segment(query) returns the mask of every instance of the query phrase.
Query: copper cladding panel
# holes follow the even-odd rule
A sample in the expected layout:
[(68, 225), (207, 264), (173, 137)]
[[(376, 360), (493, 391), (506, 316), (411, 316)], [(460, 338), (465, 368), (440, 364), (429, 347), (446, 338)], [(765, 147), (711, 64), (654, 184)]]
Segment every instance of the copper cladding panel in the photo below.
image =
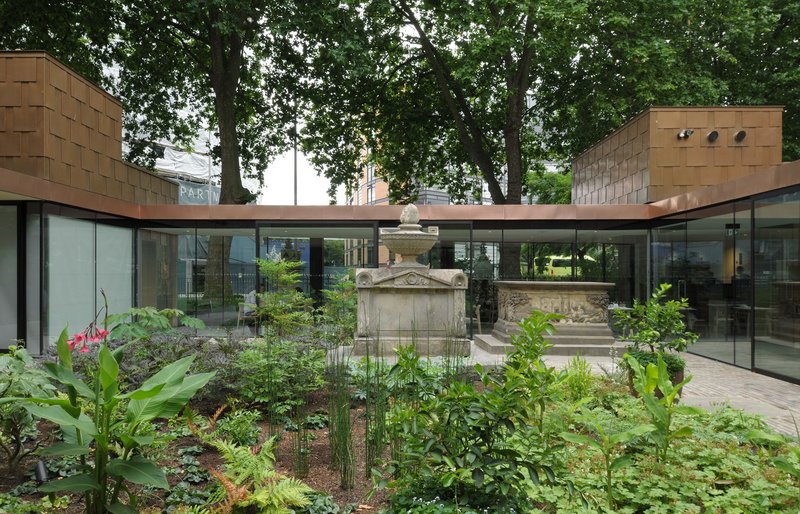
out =
[[(177, 203), (178, 190), (172, 183), (126, 163), (121, 163), (121, 128), (122, 106), (118, 100), (62, 63), (46, 52), (20, 52), (0, 51), (0, 109), (3, 113), (3, 122), (0, 126), (0, 166), (56, 183), (76, 187), (121, 200), (139, 199), (161, 203)], [(137, 185), (132, 191), (124, 180), (120, 184), (112, 172), (117, 162), (137, 176), (137, 182), (151, 182), (152, 189)]]
[[(755, 174), (781, 163), (782, 129), (782, 106), (732, 106), (728, 107), (653, 107), (643, 112), (573, 160), (573, 202), (579, 204), (604, 202), (611, 203), (649, 203)], [(678, 133), (688, 128), (694, 132), (688, 137), (678, 139)], [(742, 141), (736, 141), (736, 134), (743, 130), (747, 135)], [(717, 132), (717, 140), (711, 141), (708, 136), (713, 131)]]

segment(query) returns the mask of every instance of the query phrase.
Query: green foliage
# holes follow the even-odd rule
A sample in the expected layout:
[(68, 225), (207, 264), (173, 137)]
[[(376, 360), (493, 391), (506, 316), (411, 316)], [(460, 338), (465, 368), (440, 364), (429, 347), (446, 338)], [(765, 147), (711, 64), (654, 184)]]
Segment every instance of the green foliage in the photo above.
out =
[(562, 173), (546, 172), (532, 172), (527, 174), (526, 183), (528, 192), (535, 200), (535, 204), (545, 204), (549, 205), (558, 204), (571, 204), (572, 180), (571, 172)]
[[(529, 427), (535, 425), (541, 442), (543, 436), (546, 407), (553, 399), (553, 389), (564, 375), (544, 365), (541, 359), (548, 346), (542, 334), (553, 331), (552, 321), (559, 316), (535, 312), (520, 324), (520, 332), (515, 338), (515, 352), (509, 356), (501, 374), (494, 377), (476, 365), (482, 388), (477, 388), (474, 383), (455, 380), (444, 384), (439, 391), (420, 397), (393, 396), (394, 406), (389, 416), (390, 425), (397, 435), (399, 447), (388, 471), (400, 478), (393, 483), (402, 491), (417, 491), (414, 496), (424, 501), (436, 498), (462, 506), (511, 512), (527, 505), (528, 500), (524, 490), (529, 481), (538, 482), (542, 470), (551, 481), (555, 479), (549, 467), (533, 460), (525, 445), (516, 444), (519, 437), (536, 439)], [(422, 374), (417, 361), (408, 355), (397, 361), (403, 375), (414, 377)], [(393, 509), (405, 505), (402, 494), (393, 500)], [(417, 492), (425, 489), (424, 496)]]
[(253, 506), (260, 513), (288, 513), (290, 507), (302, 507), (311, 503), (307, 495), (313, 490), (297, 479), (285, 477), (274, 470), (275, 459), (273, 452), (274, 438), (267, 441), (259, 447), (253, 448), (237, 445), (223, 440), (209, 438), (205, 440), (221, 454), (225, 464), (223, 470), (212, 469), (211, 473), (220, 482), (220, 486), (211, 498), (211, 502), (224, 511), (232, 508)]
[(288, 336), (295, 333), (300, 329), (312, 325), (311, 306), (311, 299), (305, 296), (303, 292), (297, 290), (299, 283), (300, 274), (298, 270), (302, 265), (302, 261), (290, 261), (280, 260), (276, 261), (257, 259), (257, 263), (261, 274), (266, 280), (269, 288), (268, 292), (259, 294), (257, 315), (262, 325), (272, 334), (279, 336)]
[(597, 435), (596, 439), (587, 435), (565, 432), (560, 434), (563, 439), (570, 442), (587, 445), (599, 451), (603, 458), (603, 465), (606, 482), (607, 505), (609, 509), (614, 509), (616, 505), (613, 495), (612, 476), (613, 472), (632, 465), (633, 461), (629, 455), (620, 454), (620, 446), (629, 442), (633, 439), (653, 431), (655, 427), (648, 425), (640, 425), (625, 431), (607, 434), (600, 425), (591, 425)]
[[(50, 398), (55, 389), (49, 382), (46, 375), (36, 364), (24, 348), (12, 345), (6, 355), (0, 355), (0, 399), (8, 397), (39, 398)], [(0, 403), (0, 449), (4, 453), (7, 469), (12, 474), (19, 474), (19, 463), (38, 447), (38, 442), (32, 443), (26, 449), (25, 442), (36, 438), (37, 433), (34, 418), (19, 402)]]
[[(676, 405), (679, 392), (685, 384), (691, 380), (691, 376), (677, 384), (673, 385), (665, 363), (659, 355), (658, 365), (649, 364), (644, 369), (634, 357), (627, 356), (626, 360), (634, 374), (634, 387), (641, 397), (648, 412), (653, 429), (649, 434), (656, 447), (656, 457), (660, 460), (666, 460), (672, 441), (677, 438), (686, 437), (692, 434), (691, 427), (685, 426), (675, 429), (672, 425), (675, 414), (692, 415), (703, 415), (702, 409), (694, 407)], [(655, 393), (657, 387), (663, 395), (660, 399)]]
[(333, 347), (351, 344), (356, 329), (357, 319), (357, 294), (355, 282), (350, 275), (341, 276), (332, 289), (323, 290), (324, 302), (317, 312), (318, 322), (323, 327), (323, 338)]
[(325, 352), (318, 348), (292, 341), (272, 342), (265, 340), (256, 340), (247, 345), (231, 365), (233, 372), (231, 379), (242, 400), (250, 403), (263, 405), (271, 415), (287, 415), (292, 407), (303, 403), (306, 394), (320, 389), (324, 385)]
[(176, 325), (196, 330), (205, 328), (205, 324), (199, 319), (189, 316), (177, 309), (159, 309), (148, 307), (134, 307), (123, 313), (109, 315), (105, 321), (110, 328), (109, 341), (124, 341), (128, 343), (152, 338), (156, 334), (168, 334), (176, 331)]
[(0, 492), (0, 512), (7, 514), (49, 514), (59, 512), (64, 512), (70, 504), (70, 498), (67, 496), (51, 497), (46, 497), (34, 502), (24, 500), (16, 496), (4, 492)]
[[(46, 363), (44, 368), (51, 380), (67, 390), (67, 398), (3, 398), (0, 403), (24, 400), (24, 408), (33, 415), (60, 425), (64, 441), (46, 449), (40, 454), (50, 456), (76, 455), (80, 457), (79, 473), (42, 485), (39, 489), (43, 492), (70, 491), (84, 494), (86, 513), (94, 514), (138, 508), (136, 490), (128, 487), (127, 483), (166, 489), (168, 485), (163, 470), (142, 455), (155, 441), (151, 429), (151, 420), (173, 417), (211, 377), (213, 373), (186, 375), (193, 357), (186, 357), (165, 367), (145, 381), (138, 389), (124, 393), (119, 389), (119, 362), (122, 357), (122, 348), (112, 353), (102, 339), (93, 378), (94, 388), (90, 387), (74, 374), (71, 350), (78, 345), (68, 339), (66, 328), (57, 341), (58, 361)], [(119, 495), (124, 492), (129, 502), (125, 505)]]
[(575, 401), (582, 399), (589, 395), (592, 382), (592, 370), (591, 365), (586, 359), (579, 355), (571, 358), (565, 369), (566, 375), (564, 378), (564, 383), (570, 398)]
[(213, 437), (226, 440), (241, 446), (255, 446), (258, 442), (261, 432), (261, 428), (256, 423), (261, 420), (262, 415), (259, 411), (244, 409), (235, 409), (217, 420), (215, 426), (213, 433)]
[(166, 513), (179, 512), (181, 508), (194, 507), (201, 507), (207, 504), (210, 497), (210, 493), (204, 489), (200, 489), (186, 481), (182, 481), (173, 486), (165, 499)]
[(310, 503), (302, 507), (294, 508), (290, 510), (291, 514), (339, 514), (340, 510), (339, 506), (334, 501), (332, 497), (328, 494), (313, 491), (305, 494)]
[(625, 339), (631, 342), (634, 350), (640, 351), (646, 348), (651, 352), (683, 351), (697, 340), (698, 335), (687, 331), (682, 310), (689, 307), (688, 300), (684, 298), (679, 300), (665, 300), (667, 294), (671, 288), (671, 284), (663, 283), (644, 304), (635, 298), (631, 310), (618, 309), (614, 311), (615, 322)]

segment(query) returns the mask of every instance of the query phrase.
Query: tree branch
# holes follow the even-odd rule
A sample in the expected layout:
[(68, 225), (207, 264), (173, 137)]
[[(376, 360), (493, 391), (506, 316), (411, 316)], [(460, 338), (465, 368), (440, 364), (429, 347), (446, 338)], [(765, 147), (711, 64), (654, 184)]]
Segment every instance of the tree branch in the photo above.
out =
[(495, 167), (487, 150), (485, 138), (473, 116), (465, 95), (458, 84), (453, 80), (451, 71), (446, 63), (432, 43), (413, 11), (405, 0), (398, 0), (397, 10), (409, 20), (420, 38), (420, 44), (434, 72), (442, 97), (455, 124), (460, 139), (465, 150), (481, 173), (487, 185), (494, 202), (500, 204), (506, 203), (506, 198), (501, 189), (495, 173)]

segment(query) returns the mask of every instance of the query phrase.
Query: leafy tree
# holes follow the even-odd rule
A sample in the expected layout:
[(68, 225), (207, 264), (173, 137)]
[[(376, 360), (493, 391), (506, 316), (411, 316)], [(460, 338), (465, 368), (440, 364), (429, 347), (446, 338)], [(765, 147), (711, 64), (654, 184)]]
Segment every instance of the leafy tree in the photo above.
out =
[(29, 49), (46, 50), (91, 80), (106, 86), (110, 84), (110, 77), (103, 71), (112, 61), (111, 43), (118, 20), (116, 2), (101, 0), (91, 0), (52, 2), (47, 0), (4, 0), (0, 5), (0, 49)]
[(541, 112), (542, 128), (549, 148), (561, 155), (577, 155), (649, 105), (785, 105), (784, 130), (784, 159), (800, 158), (800, 54), (800, 5), (782, 0), (747, 0), (717, 1), (679, 0), (668, 2), (590, 0), (578, 2), (570, 15), (558, 19), (560, 38), (544, 48), (541, 81), (534, 99)]
[(571, 204), (571, 195), (572, 177), (570, 172), (565, 173), (549, 172), (536, 172), (528, 174), (526, 181), (528, 191), (532, 199), (538, 204)]
[(295, 49), (284, 22), (291, 17), (292, 4), (262, 0), (233, 1), (227, 0), (202, 1), (146, 0), (67, 2), (53, 2), (9, 0), (0, 6), (0, 47), (46, 49), (81, 73), (109, 88), (120, 97), (126, 107), (124, 121), (130, 145), (129, 160), (151, 166), (155, 155), (152, 140), (164, 139), (191, 148), (198, 135), (213, 127), (220, 145), (212, 150), (221, 163), (221, 204), (244, 204), (255, 196), (242, 186), (241, 173), (263, 180), (263, 172), (268, 162), (289, 144), (295, 112), (291, 91), (298, 80), (299, 72), (293, 65)]
[[(132, 111), (126, 120), (126, 128), (134, 139), (132, 154), (138, 158), (145, 153), (147, 139), (167, 136), (179, 143), (191, 144), (198, 132), (213, 124), (219, 139), (219, 146), (215, 151), (221, 162), (221, 203), (248, 203), (254, 196), (242, 186), (241, 173), (259, 178), (263, 183), (263, 171), (267, 163), (287, 145), (294, 112), (289, 92), (297, 77), (289, 64), (294, 53), (291, 41), (281, 26), (290, 13), (289, 4), (265, 0), (227, 1), (130, 0), (121, 6), (119, 92)], [(273, 66), (279, 60), (283, 66)]]

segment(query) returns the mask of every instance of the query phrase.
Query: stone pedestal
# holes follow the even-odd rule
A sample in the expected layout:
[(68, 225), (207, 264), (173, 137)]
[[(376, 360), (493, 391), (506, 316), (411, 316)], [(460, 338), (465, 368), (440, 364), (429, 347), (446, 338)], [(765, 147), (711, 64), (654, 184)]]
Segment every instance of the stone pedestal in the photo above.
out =
[(461, 270), (441, 269), (430, 269), (422, 267), (395, 267), (397, 268), (359, 269), (355, 272), (358, 298), (358, 323), (353, 353), (359, 355), (393, 355), (393, 349), (401, 345), (415, 344), (418, 352), (424, 355), (470, 355), (470, 344), (467, 338), (465, 314), (465, 297), (467, 286), (467, 278)]
[(547, 313), (561, 314), (565, 317), (555, 324), (556, 334), (545, 337), (554, 345), (547, 353), (554, 355), (607, 355), (614, 343), (613, 333), (608, 325), (608, 290), (615, 284), (598, 282), (538, 281), (497, 281), (493, 284), (498, 288), (498, 319), (490, 336), (475, 335), (476, 344), (492, 353), (508, 353), (513, 350), (512, 336), (519, 332), (518, 322), (526, 318), (534, 309)]

